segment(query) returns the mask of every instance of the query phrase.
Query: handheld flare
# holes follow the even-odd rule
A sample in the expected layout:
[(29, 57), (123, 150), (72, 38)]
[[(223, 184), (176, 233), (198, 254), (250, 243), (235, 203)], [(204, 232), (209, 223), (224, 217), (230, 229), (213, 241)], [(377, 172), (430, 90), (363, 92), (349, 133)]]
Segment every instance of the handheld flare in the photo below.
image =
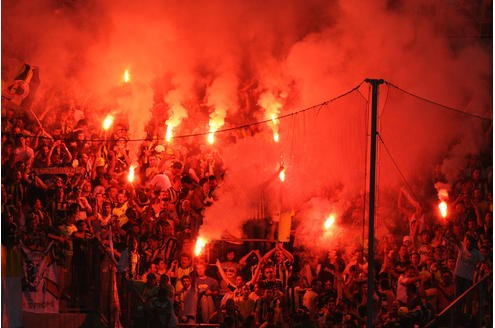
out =
[(281, 164), (279, 174), (279, 179), (283, 182), (285, 182), (286, 176), (286, 171), (284, 166), (282, 162)]
[(324, 224), (324, 228), (326, 231), (330, 230), (333, 225), (335, 221), (335, 216), (334, 214), (330, 214), (326, 220)]
[(135, 176), (135, 169), (134, 165), (131, 165), (129, 168), (128, 178), (128, 182), (132, 184), (134, 180)]
[(124, 83), (129, 83), (130, 81), (130, 74), (128, 69), (127, 68), (124, 72), (124, 76), (123, 79)]
[(197, 257), (201, 255), (203, 251), (205, 246), (206, 246), (207, 240), (203, 238), (198, 236), (197, 240), (196, 241), (194, 253)]
[(107, 115), (102, 124), (104, 130), (106, 131), (112, 126), (114, 119), (114, 118), (111, 114)]

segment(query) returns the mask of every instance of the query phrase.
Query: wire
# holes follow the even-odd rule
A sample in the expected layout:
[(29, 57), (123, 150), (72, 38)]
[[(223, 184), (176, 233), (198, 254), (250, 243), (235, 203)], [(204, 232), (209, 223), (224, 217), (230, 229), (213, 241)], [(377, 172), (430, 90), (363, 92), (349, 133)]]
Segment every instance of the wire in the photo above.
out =
[[(325, 106), (358, 90), (365, 81), (363, 79), (358, 85), (346, 92), (340, 95), (326, 101), (322, 103), (305, 108), (300, 110), (275, 117), (274, 119), (279, 119), (279, 120), (294, 116), (302, 113), (316, 109), (319, 111), (321, 109)], [(274, 121), (271, 117), (270, 119), (248, 123), (228, 128), (220, 129), (214, 132), (215, 134), (219, 133), (248, 128), (252, 126), (255, 126)], [(207, 131), (208, 132), (202, 132), (190, 134), (181, 135), (173, 136), (172, 139), (189, 138), (189, 137), (206, 136), (211, 132)], [(87, 142), (92, 141), (98, 142), (111, 141), (117, 141), (117, 139), (84, 139), (79, 141)], [(28, 138), (53, 139), (48, 137), (42, 136), (37, 136), (22, 134), (14, 134)], [(137, 138), (135, 139), (127, 139), (126, 142), (132, 142), (143, 141), (147, 138)], [(69, 139), (56, 139), (66, 141)], [(14, 135), (13, 133), (10, 134)]]
[(454, 112), (465, 115), (465, 116), (469, 116), (477, 118), (488, 121), (492, 121), (494, 119), (487, 117), (485, 117), (480, 115), (467, 112), (456, 108), (441, 104), (435, 101), (426, 98), (405, 90), (387, 81), (383, 82), (390, 86), (391, 86), (402, 92), (406, 94), (424, 101)]
[(379, 133), (377, 133), (377, 135), (379, 138), (385, 150), (392, 161), (399, 174), (402, 178), (407, 187), (412, 195), (417, 199), (417, 198), (412, 188), (408, 182), (405, 176), (394, 158), (386, 145), (383, 139)]
[(383, 104), (380, 112), (380, 109), (378, 112), (380, 117), (382, 117), (384, 114), (389, 97), (390, 86), (387, 83), (387, 91), (385, 97), (385, 101), (384, 99)]

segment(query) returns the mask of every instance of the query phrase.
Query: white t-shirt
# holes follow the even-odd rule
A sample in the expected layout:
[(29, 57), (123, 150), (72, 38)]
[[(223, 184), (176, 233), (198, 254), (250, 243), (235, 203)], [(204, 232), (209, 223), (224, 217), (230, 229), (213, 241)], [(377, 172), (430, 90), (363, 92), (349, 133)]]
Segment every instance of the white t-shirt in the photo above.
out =
[(169, 177), (165, 174), (157, 174), (149, 181), (148, 185), (152, 187), (155, 190), (165, 191), (169, 189), (171, 187), (171, 183)]

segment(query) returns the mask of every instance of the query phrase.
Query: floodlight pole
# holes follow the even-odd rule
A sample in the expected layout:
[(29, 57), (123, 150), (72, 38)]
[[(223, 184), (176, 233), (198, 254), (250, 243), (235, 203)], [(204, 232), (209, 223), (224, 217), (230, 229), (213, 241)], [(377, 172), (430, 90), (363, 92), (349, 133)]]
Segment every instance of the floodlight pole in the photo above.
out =
[(379, 85), (385, 82), (381, 79), (366, 79), (365, 82), (369, 83), (372, 87), (372, 97), (371, 120), (370, 150), (369, 197), (369, 210), (368, 215), (369, 219), (368, 236), (368, 278), (367, 309), (367, 327), (369, 328), (373, 327), (374, 311), (374, 232), (375, 199), (376, 159), (376, 145), (377, 129), (378, 95)]

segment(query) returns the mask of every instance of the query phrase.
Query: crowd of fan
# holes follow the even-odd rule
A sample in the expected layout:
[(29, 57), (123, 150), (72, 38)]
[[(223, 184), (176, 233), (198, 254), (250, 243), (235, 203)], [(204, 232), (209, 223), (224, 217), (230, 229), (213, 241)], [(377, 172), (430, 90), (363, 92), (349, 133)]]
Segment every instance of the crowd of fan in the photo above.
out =
[[(40, 125), (8, 108), (2, 112), (2, 243), (10, 247), (20, 244), (32, 250), (42, 250), (53, 240), (53, 256), (60, 269), (59, 283), (63, 296), (74, 306), (88, 306), (88, 296), (93, 286), (91, 276), (102, 267), (93, 263), (100, 259), (92, 253), (90, 245), (98, 243), (117, 268), (122, 320), (129, 327), (172, 327), (178, 324), (217, 323), (225, 327), (358, 327), (366, 324), (367, 286), (367, 251), (361, 247), (351, 252), (339, 249), (330, 250), (320, 257), (310, 256), (307, 248), (295, 248), (288, 243), (252, 250), (239, 247), (225, 251), (215, 263), (193, 255), (194, 243), (203, 220), (204, 209), (217, 201), (216, 191), (221, 185), (225, 172), (221, 157), (216, 152), (187, 143), (173, 147), (161, 144), (158, 138), (149, 137), (140, 144), (136, 163), (131, 163), (126, 125), (116, 124), (107, 134), (95, 132), (96, 122), (88, 122), (73, 105), (66, 105), (62, 111), (49, 114)], [(479, 154), (472, 154), (451, 190), (451, 212), (447, 220), (441, 221), (404, 189), (399, 192), (399, 206), (409, 227), (402, 236), (393, 235), (378, 242), (376, 252), (375, 325), (386, 327), (399, 327), (425, 324), (470, 286), (492, 271), (492, 164)], [(473, 301), (463, 305), (462, 312), (469, 316), (481, 305)], [(137, 164), (135, 183), (127, 181), (131, 164)], [(68, 168), (67, 174), (53, 174), (45, 168)], [(491, 297), (491, 279), (486, 287), (487, 297)]]

